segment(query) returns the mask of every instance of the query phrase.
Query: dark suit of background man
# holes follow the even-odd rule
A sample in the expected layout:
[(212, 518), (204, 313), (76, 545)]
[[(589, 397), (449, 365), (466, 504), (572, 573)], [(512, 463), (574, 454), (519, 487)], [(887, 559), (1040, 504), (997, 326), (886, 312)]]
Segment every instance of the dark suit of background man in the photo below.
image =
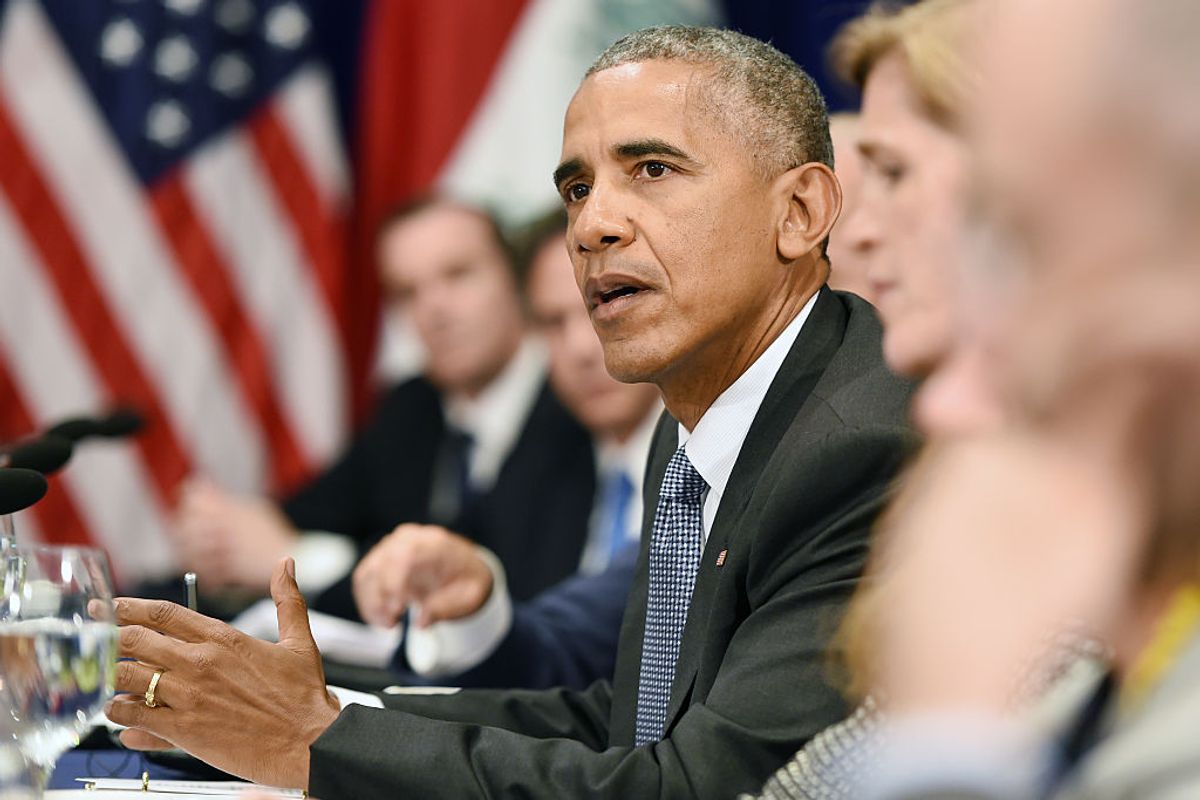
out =
[[(823, 102), (813, 83), (794, 63), (767, 45), (727, 31), (667, 27), (639, 32), (610, 47), (586, 77), (566, 114), (562, 162), (554, 177), (569, 211), (568, 243), (576, 275), (614, 377), (658, 384), (667, 408), (652, 448), (645, 484), (646, 532), (621, 636), (615, 679), (579, 692), (466, 691), (450, 697), (388, 697), (389, 710), (340, 704), (327, 693), (286, 562), (278, 567), (273, 584), (285, 644), (274, 646), (232, 635), (218, 623), (176, 609), (167, 614), (149, 602), (121, 602), (121, 622), (144, 624), (199, 644), (181, 644), (158, 687), (190, 686), (183, 713), (120, 700), (109, 715), (136, 728), (122, 737), (135, 747), (161, 746), (164, 738), (234, 773), (275, 785), (301, 786), (322, 797), (728, 797), (754, 789), (805, 740), (847, 712), (837, 691), (826, 682), (828, 638), (861, 574), (871, 523), (911, 442), (903, 418), (908, 391), (882, 364), (878, 320), (864, 301), (823, 288), (829, 271), (823, 244), (841, 206)], [(117, 690), (143, 693), (152, 675), (148, 667), (123, 668)], [(192, 648), (204, 648), (212, 668), (198, 671), (186, 660)], [(121, 652), (154, 660), (138, 636)]]
[[(493, 221), (481, 212), (444, 200), (428, 199), (403, 208), (381, 227), (378, 249), (381, 277), (389, 302), (410, 319), (426, 351), (424, 375), (400, 384), (384, 397), (373, 418), (334, 465), (278, 508), (262, 499), (230, 497), (209, 484), (194, 485), (184, 494), (178, 527), (184, 567), (197, 570), (208, 587), (232, 585), (266, 592), (272, 567), (288, 553), (295, 555), (304, 591), (323, 611), (354, 616), (348, 576), (360, 553), (400, 523), (443, 523), (492, 550), (505, 566), (512, 595), (523, 599), (575, 572), (585, 543), (594, 482), (590, 437), (561, 406), (546, 383), (544, 349), (529, 338), (512, 260)], [(543, 491), (551, 480), (557, 491)]]

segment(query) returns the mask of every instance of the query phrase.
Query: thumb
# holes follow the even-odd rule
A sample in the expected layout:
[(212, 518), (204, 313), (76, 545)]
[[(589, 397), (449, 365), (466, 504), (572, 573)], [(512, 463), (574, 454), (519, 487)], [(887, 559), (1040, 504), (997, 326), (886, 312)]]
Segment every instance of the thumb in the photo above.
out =
[(490, 582), (487, 586), (467, 581), (455, 581), (432, 592), (422, 599), (416, 621), (417, 628), (423, 628), (442, 621), (458, 619), (478, 612), (491, 594)]
[(317, 648), (310, 629), (306, 603), (300, 591), (295, 578), (295, 563), (293, 558), (288, 557), (281, 560), (274, 570), (270, 585), (271, 595), (276, 607), (279, 632), (279, 643), (288, 649), (297, 652), (316, 652)]

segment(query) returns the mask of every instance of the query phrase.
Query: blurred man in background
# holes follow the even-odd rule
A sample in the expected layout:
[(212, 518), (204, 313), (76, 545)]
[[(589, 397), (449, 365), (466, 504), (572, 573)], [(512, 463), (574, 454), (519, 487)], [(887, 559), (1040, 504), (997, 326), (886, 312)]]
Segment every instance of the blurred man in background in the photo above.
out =
[(380, 626), (393, 626), (410, 605), (413, 612), (405, 646), (396, 654), (401, 671), (413, 670), (420, 678), (451, 685), (542, 688), (562, 685), (582, 689), (596, 680), (612, 678), (622, 616), (632, 583), (642, 516), (642, 482), (653, 429), (662, 408), (657, 388), (650, 384), (623, 384), (612, 378), (605, 369), (602, 349), (574, 279), (565, 239), (566, 217), (561, 211), (533, 225), (525, 238), (531, 258), (526, 281), (527, 300), (535, 329), (543, 335), (549, 347), (551, 384), (557, 395), (594, 436), (599, 483), (579, 575), (513, 609), (502, 568), (492, 554), (442, 527), (405, 525), (384, 539), (362, 560), (354, 575), (355, 597), (364, 620)]
[[(389, 298), (411, 319), (427, 353), (424, 376), (400, 384), (383, 399), (373, 419), (334, 465), (279, 507), (264, 499), (229, 496), (210, 482), (193, 482), (182, 495), (175, 534), (183, 565), (200, 573), (202, 587), (240, 587), (264, 594), (273, 564), (285, 554), (296, 556), (308, 596), (319, 596), (317, 608), (346, 616), (355, 614), (347, 577), (360, 555), (374, 540), (405, 522), (444, 524), (493, 551), (507, 568), (509, 593), (522, 600), (573, 573), (584, 548), (594, 483), (591, 447), (587, 433), (564, 411), (546, 384), (544, 351), (529, 336), (510, 253), (494, 221), (481, 211), (432, 197), (398, 210), (381, 228), (377, 246), (382, 280)], [(554, 494), (542, 491), (550, 480), (559, 488)]]

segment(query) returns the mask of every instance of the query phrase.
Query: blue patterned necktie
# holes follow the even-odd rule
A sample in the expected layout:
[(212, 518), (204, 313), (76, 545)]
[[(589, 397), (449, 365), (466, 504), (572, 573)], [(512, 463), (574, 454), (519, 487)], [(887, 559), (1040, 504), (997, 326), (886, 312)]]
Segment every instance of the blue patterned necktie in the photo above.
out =
[(702, 551), (703, 537), (703, 497), (708, 486), (689, 460), (684, 448), (680, 447), (668, 463), (661, 487), (650, 539), (648, 600), (638, 689), (635, 740), (636, 746), (657, 741), (663, 737), (672, 684), (689, 606)]

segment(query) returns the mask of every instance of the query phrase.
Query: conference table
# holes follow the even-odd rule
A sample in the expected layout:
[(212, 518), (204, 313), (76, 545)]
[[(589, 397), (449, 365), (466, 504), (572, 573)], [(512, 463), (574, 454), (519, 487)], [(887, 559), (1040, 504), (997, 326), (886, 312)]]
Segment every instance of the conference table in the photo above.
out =
[[(144, 800), (149, 796), (166, 800), (171, 798), (234, 797), (240, 796), (235, 779), (197, 762), (177, 759), (172, 763), (164, 763), (164, 759), (120, 748), (106, 741), (103, 732), (91, 736), (79, 747), (64, 754), (59, 760), (48, 784), (47, 800), (119, 800), (134, 797)], [(230, 782), (229, 791), (223, 795), (207, 792), (203, 795), (167, 791), (171, 786), (162, 782), (180, 781), (211, 783)], [(79, 780), (85, 778), (108, 780), (119, 779), (131, 782), (131, 789), (90, 790)], [(150, 792), (141, 792), (140, 785), (144, 777), (149, 779)]]

